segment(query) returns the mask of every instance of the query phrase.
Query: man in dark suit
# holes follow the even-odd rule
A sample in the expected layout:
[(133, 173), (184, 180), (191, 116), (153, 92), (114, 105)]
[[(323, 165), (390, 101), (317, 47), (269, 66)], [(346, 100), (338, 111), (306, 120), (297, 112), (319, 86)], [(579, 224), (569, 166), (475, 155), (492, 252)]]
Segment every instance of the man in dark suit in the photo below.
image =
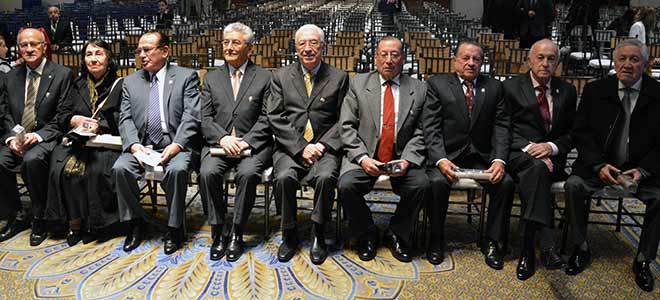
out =
[[(201, 96), (202, 108), (202, 132), (207, 145), (203, 148), (200, 175), (200, 191), (204, 203), (208, 204), (209, 222), (212, 227), (213, 242), (210, 253), (211, 260), (219, 260), (227, 251), (227, 261), (237, 261), (243, 252), (242, 230), (248, 218), (255, 201), (256, 187), (260, 180), (260, 174), (272, 164), (272, 135), (268, 122), (266, 111), (266, 100), (270, 93), (271, 72), (252, 63), (249, 59), (249, 55), (253, 48), (254, 34), (249, 27), (241, 23), (234, 23), (226, 26), (223, 31), (223, 48), (225, 64), (216, 70), (206, 75)], [(224, 239), (222, 232), (226, 205), (223, 195), (224, 174), (233, 167), (237, 167), (235, 209), (228, 244)], [(227, 154), (221, 157), (211, 156), (209, 147), (219, 147)], [(248, 150), (252, 153), (249, 157), (240, 158), (241, 153)]]
[(654, 281), (649, 265), (655, 260), (660, 238), (660, 122), (657, 118), (660, 114), (660, 83), (645, 74), (649, 57), (648, 48), (636, 39), (620, 42), (614, 52), (615, 75), (589, 84), (585, 87), (575, 120), (573, 136), (579, 155), (573, 166), (573, 173), (566, 182), (567, 200), (566, 212), (574, 247), (566, 269), (566, 274), (575, 275), (583, 271), (592, 258), (586, 240), (588, 212), (588, 204), (593, 193), (606, 185), (618, 185), (617, 176), (627, 175), (640, 184), (633, 194), (647, 205), (637, 254), (633, 264), (636, 282), (640, 288), (652, 292)]
[(156, 29), (171, 29), (172, 27), (173, 18), (174, 18), (173, 14), (169, 9), (168, 2), (165, 0), (159, 0), (158, 2), (159, 12), (157, 16), (156, 25)]
[(428, 210), (431, 226), (431, 236), (427, 259), (433, 264), (440, 264), (444, 258), (444, 223), (447, 211), (451, 184), (458, 181), (455, 168), (469, 168), (484, 169), (491, 174), (490, 180), (486, 187), (490, 194), (491, 199), (489, 208), (487, 228), (487, 239), (482, 247), (486, 263), (494, 269), (502, 269), (504, 250), (514, 188), (514, 183), (510, 176), (505, 173), (505, 165), (508, 159), (510, 141), (509, 118), (505, 111), (502, 85), (499, 81), (480, 75), (482, 52), (480, 45), (472, 42), (462, 42), (457, 48), (453, 61), (455, 73), (432, 76), (428, 82), (427, 99), (423, 113), (424, 138), (428, 151), (429, 176), (434, 197), (429, 197)]
[(544, 38), (549, 37), (549, 28), (554, 18), (553, 11), (553, 5), (551, 0), (519, 0), (517, 6), (517, 12), (520, 19), (519, 33), (520, 37), (520, 48), (528, 48), (536, 42)]
[(48, 14), (49, 18), (47, 24), (46, 32), (48, 33), (48, 37), (52, 45), (53, 51), (65, 51), (70, 49), (73, 38), (71, 28), (69, 22), (61, 18), (60, 11), (57, 6), (48, 6)]
[[(523, 220), (523, 239), (520, 259), (517, 270), (517, 277), (524, 281), (535, 274), (535, 232), (540, 229), (549, 234), (549, 229), (553, 227), (554, 213), (552, 204), (551, 189), (553, 181), (564, 180), (567, 176), (565, 172), (566, 156), (572, 149), (570, 130), (574, 119), (577, 94), (573, 85), (552, 76), (559, 62), (558, 47), (552, 41), (545, 39), (535, 43), (530, 50), (528, 61), (531, 71), (504, 82), (505, 106), (510, 117), (512, 140), (507, 168), (510, 174), (518, 179), (520, 200), (524, 203)], [(561, 268), (562, 262), (553, 246), (542, 241), (542, 260), (547, 269)]]
[(301, 182), (309, 182), (314, 188), (314, 197), (315, 203), (311, 218), (313, 222), (313, 240), (310, 252), (311, 261), (319, 265), (328, 256), (324, 236), (324, 225), (330, 216), (339, 170), (341, 142), (339, 135), (338, 123), (341, 104), (348, 88), (348, 74), (322, 62), (325, 43), (323, 31), (315, 25), (309, 24), (299, 28), (295, 35), (295, 41), (299, 62), (279, 69), (273, 75), (271, 86), (271, 99), (268, 110), (269, 119), (276, 141), (276, 148), (273, 156), (274, 170), (274, 193), (277, 201), (282, 202), (282, 222), (283, 240), (278, 250), (278, 259), (284, 262), (289, 261), (295, 253), (298, 245), (296, 226), (297, 208), (296, 194)]
[(164, 244), (164, 252), (169, 255), (179, 249), (184, 241), (185, 233), (183, 226), (188, 176), (191, 168), (193, 145), (200, 126), (199, 79), (196, 71), (168, 64), (169, 39), (157, 31), (149, 31), (140, 38), (136, 52), (142, 61), (142, 70), (127, 76), (123, 82), (122, 102), (120, 110), (119, 129), (123, 145), (123, 152), (113, 167), (113, 171), (118, 197), (120, 220), (129, 223), (130, 228), (123, 247), (124, 251), (131, 251), (140, 245), (142, 238), (144, 212), (139, 205), (139, 190), (137, 181), (143, 174), (144, 163), (135, 156), (154, 151), (160, 152), (159, 166), (163, 166), (164, 172), (163, 184), (169, 211), (167, 224), (168, 228)]
[(375, 58), (376, 71), (357, 75), (351, 81), (349, 91), (341, 107), (340, 130), (343, 146), (346, 153), (342, 161), (341, 174), (338, 187), (339, 195), (353, 233), (358, 239), (358, 255), (361, 260), (367, 261), (374, 258), (377, 250), (374, 235), (375, 227), (370, 209), (363, 198), (373, 187), (379, 177), (383, 174), (379, 168), (386, 163), (400, 160), (402, 170), (390, 176), (393, 191), (402, 197), (384, 235), (384, 242), (396, 259), (403, 262), (409, 262), (413, 259), (410, 249), (415, 221), (428, 193), (429, 182), (424, 170), (425, 149), (419, 117), (424, 103), (426, 87), (424, 83), (401, 73), (405, 58), (401, 41), (394, 37), (386, 36), (379, 41)]
[[(42, 243), (47, 236), (45, 217), (45, 208), (47, 196), (49, 157), (61, 134), (56, 117), (57, 108), (66, 98), (73, 76), (70, 69), (48, 61), (44, 58), (45, 36), (37, 29), (27, 28), (18, 35), (18, 46), (24, 63), (7, 74), (5, 80), (6, 89), (0, 105), (6, 113), (3, 117), (2, 138), (4, 145), (0, 147), (0, 187), (5, 194), (0, 204), (2, 217), (9, 221), (0, 233), (0, 241), (11, 238), (27, 226), (17, 188), (15, 169), (20, 166), (22, 176), (30, 195), (33, 219), (29, 245), (36, 246)], [(19, 123), (25, 130), (25, 136), (16, 135), (12, 130)]]

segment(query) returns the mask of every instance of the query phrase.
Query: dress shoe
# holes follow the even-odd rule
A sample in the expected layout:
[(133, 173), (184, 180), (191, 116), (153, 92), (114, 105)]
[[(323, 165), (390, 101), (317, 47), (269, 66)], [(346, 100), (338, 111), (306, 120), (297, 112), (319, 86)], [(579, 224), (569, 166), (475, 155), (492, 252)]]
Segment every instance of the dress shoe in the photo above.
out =
[(633, 271), (635, 274), (635, 280), (638, 286), (643, 290), (647, 292), (651, 292), (654, 288), (654, 279), (650, 270), (650, 262), (646, 261), (640, 262), (636, 261), (633, 265)]
[(572, 255), (570, 256), (565, 272), (568, 275), (576, 275), (584, 271), (587, 266), (591, 260), (591, 254), (589, 250), (583, 250), (578, 247), (577, 246)]
[(30, 246), (35, 247), (40, 245), (47, 237), (48, 236), (46, 228), (45, 220), (33, 219), (32, 229), (32, 233), (30, 235)]
[(70, 230), (66, 237), (66, 241), (68, 246), (71, 247), (75, 245), (79, 242), (81, 241), (82, 237), (80, 230)]
[(376, 243), (374, 239), (370, 234), (366, 234), (364, 237), (360, 238), (358, 244), (357, 248), (358, 256), (362, 261), (369, 261), (375, 258), (377, 252), (377, 248)]
[(226, 240), (224, 237), (222, 230), (222, 225), (212, 225), (212, 235), (213, 241), (210, 250), (210, 260), (215, 261), (219, 260), (225, 255), (226, 249)]
[(243, 253), (244, 249), (243, 243), (242, 234), (241, 230), (236, 227), (232, 229), (227, 248), (227, 261), (232, 262), (236, 261), (240, 258)]
[(313, 235), (313, 239), (312, 244), (310, 248), (310, 258), (313, 264), (319, 265), (323, 263), (327, 257), (327, 248), (325, 242), (325, 237), (317, 235)]
[(125, 252), (129, 252), (135, 249), (141, 244), (142, 240), (142, 225), (140, 224), (134, 223), (136, 224), (131, 224), (131, 226), (126, 237), (124, 242), (123, 249)]
[(283, 240), (279, 247), (278, 252), (278, 260), (281, 262), (287, 262), (291, 260), (295, 254), (298, 246), (297, 234), (294, 229), (289, 231), (291, 232), (285, 233)]
[(84, 230), (86, 231), (82, 232), (81, 237), (83, 244), (88, 244), (97, 240), (98, 236), (96, 232), (88, 231), (90, 230)]
[(444, 236), (436, 236), (432, 235), (430, 239), (429, 245), (426, 254), (427, 259), (431, 264), (436, 265), (441, 264), (444, 260)]
[(15, 236), (15, 235), (28, 228), (28, 223), (23, 220), (18, 220), (14, 217), (10, 217), (7, 221), (6, 225), (4, 227), (0, 232), (0, 242), (7, 240)]
[(535, 257), (533, 252), (529, 253), (523, 253), (520, 258), (518, 263), (516, 275), (519, 280), (526, 280), (531, 277), (535, 274)]
[(412, 262), (412, 256), (410, 251), (403, 241), (393, 232), (389, 228), (385, 234), (384, 239), (384, 243), (386, 247), (388, 247), (393, 257), (402, 262)]
[(169, 232), (165, 236), (163, 248), (165, 254), (170, 255), (176, 252), (182, 245), (184, 241), (184, 235), (183, 228), (169, 228)]
[(551, 270), (560, 269), (564, 264), (564, 263), (562, 259), (558, 254), (554, 247), (550, 247), (541, 251), (541, 261), (543, 265), (546, 269)]
[(485, 263), (490, 267), (496, 270), (501, 270), (503, 267), (503, 261), (504, 251), (499, 247), (498, 242), (492, 240), (488, 240), (486, 244), (482, 246), (482, 252), (485, 257)]

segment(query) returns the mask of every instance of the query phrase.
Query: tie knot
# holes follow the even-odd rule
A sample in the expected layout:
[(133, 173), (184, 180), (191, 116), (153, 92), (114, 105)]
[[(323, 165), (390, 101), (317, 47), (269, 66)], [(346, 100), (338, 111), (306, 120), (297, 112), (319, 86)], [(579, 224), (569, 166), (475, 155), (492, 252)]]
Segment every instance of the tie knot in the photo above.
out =
[(308, 72), (304, 74), (305, 79), (310, 80), (311, 80), (311, 79), (313, 75), (311, 72)]
[(393, 82), (392, 80), (388, 80), (386, 81), (385, 81), (384, 85), (390, 87), (392, 86)]
[(152, 74), (151, 75), (151, 80), (149, 80), (153, 83), (155, 83), (159, 80), (158, 79), (155, 73), (154, 73)]
[(463, 82), (463, 86), (464, 85), (469, 88), (472, 88), (473, 84), (472, 82), (468, 80), (464, 80)]
[(234, 71), (234, 75), (235, 77), (239, 77), (242, 73), (240, 69), (235, 69)]
[(41, 75), (36, 71), (33, 70), (29, 72), (29, 76), (30, 78), (34, 78), (35, 79), (39, 77)]
[(546, 92), (547, 88), (545, 85), (540, 85), (534, 88), (534, 89), (539, 92), (543, 94)]

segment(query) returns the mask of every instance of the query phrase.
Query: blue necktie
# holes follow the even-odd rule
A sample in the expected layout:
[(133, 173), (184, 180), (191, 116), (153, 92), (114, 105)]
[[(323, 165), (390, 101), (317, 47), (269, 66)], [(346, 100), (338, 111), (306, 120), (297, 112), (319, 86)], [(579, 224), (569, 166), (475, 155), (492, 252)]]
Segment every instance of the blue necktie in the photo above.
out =
[(148, 117), (147, 130), (148, 136), (150, 140), (154, 146), (159, 144), (163, 137), (161, 125), (160, 111), (159, 90), (157, 77), (153, 74), (151, 82), (150, 97), (149, 104)]

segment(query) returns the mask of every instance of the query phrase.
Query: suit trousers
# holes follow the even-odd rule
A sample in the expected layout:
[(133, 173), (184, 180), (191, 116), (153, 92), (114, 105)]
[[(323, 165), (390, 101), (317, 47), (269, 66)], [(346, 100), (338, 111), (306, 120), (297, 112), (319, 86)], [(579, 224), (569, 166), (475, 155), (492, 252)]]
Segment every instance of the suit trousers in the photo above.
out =
[(208, 205), (209, 221), (209, 225), (222, 225), (227, 208), (227, 204), (224, 199), (224, 175), (232, 168), (237, 167), (235, 181), (236, 185), (234, 214), (233, 219), (233, 224), (237, 225), (244, 226), (254, 205), (256, 194), (256, 188), (260, 181), (261, 177), (266, 165), (255, 156), (246, 157), (241, 159), (237, 158), (221, 157), (211, 156), (209, 152), (202, 160), (200, 171), (200, 194), (204, 202)]
[[(531, 221), (539, 223), (547, 227), (553, 228), (553, 201), (551, 193), (551, 189), (555, 175), (551, 172), (543, 161), (532, 156), (524, 152), (511, 152), (507, 170), (518, 179), (519, 189), (519, 194), (521, 201), (525, 203), (525, 209), (522, 215), (523, 221)], [(554, 170), (555, 173), (560, 170)]]
[[(125, 222), (140, 218), (144, 218), (146, 213), (139, 204), (139, 191), (138, 180), (143, 176), (143, 169), (138, 162), (132, 153), (122, 153), (113, 166), (113, 174), (116, 186), (120, 221)], [(167, 226), (174, 228), (180, 228), (185, 217), (185, 204), (189, 171), (192, 167), (192, 153), (184, 150), (178, 153), (170, 159), (168, 163), (164, 166), (165, 176), (161, 184), (165, 193), (169, 213)]]
[(297, 208), (297, 199), (296, 194), (302, 183), (306, 182), (314, 188), (314, 206), (311, 217), (311, 220), (319, 224), (323, 224), (330, 219), (332, 206), (335, 196), (335, 191), (339, 169), (340, 159), (334, 154), (326, 151), (323, 156), (308, 169), (296, 161), (290, 156), (283, 153), (279, 153), (274, 162), (274, 195), (282, 204), (282, 217), (281, 226), (282, 230), (288, 230), (296, 228)]
[[(584, 178), (572, 174), (567, 180), (565, 185), (567, 201), (566, 216), (570, 225), (569, 237), (573, 240), (574, 245), (578, 246), (586, 241), (588, 214), (588, 210), (592, 194), (603, 187), (604, 183), (598, 177)], [(647, 205), (639, 244), (638, 251), (643, 254), (646, 260), (655, 260), (660, 240), (660, 187), (647, 184), (642, 180), (635, 196)]]
[(22, 207), (18, 193), (16, 175), (14, 171), (20, 164), (20, 169), (23, 180), (30, 195), (33, 217), (37, 219), (44, 219), (46, 206), (50, 156), (57, 143), (56, 141), (40, 142), (27, 150), (22, 158), (12, 153), (8, 146), (0, 146), (0, 187), (4, 194), (0, 203), (0, 216), (6, 218), (16, 214)]
[[(399, 177), (390, 177), (393, 192), (401, 197), (389, 224), (389, 228), (398, 236), (410, 244), (414, 233), (413, 228), (418, 218), (418, 214), (429, 192), (429, 181), (423, 168), (411, 166), (407, 172)], [(362, 169), (354, 169), (345, 173), (340, 177), (338, 189), (343, 208), (349, 220), (350, 227), (354, 236), (359, 237), (369, 233), (374, 226), (371, 210), (366, 203), (364, 196), (372, 190), (377, 178), (369, 175)]]
[[(503, 245), (506, 243), (510, 219), (513, 195), (515, 187), (514, 181), (509, 174), (506, 174), (498, 183), (494, 184), (487, 182), (480, 182), (490, 197), (486, 227), (486, 236), (490, 239), (498, 242)], [(451, 184), (436, 166), (435, 167), (427, 171), (431, 184), (432, 196), (428, 198), (428, 203), (427, 205), (431, 228), (431, 236), (443, 236), (451, 188)], [(467, 158), (453, 161), (453, 163), (462, 168), (486, 169), (490, 167), (483, 160), (473, 155)]]

